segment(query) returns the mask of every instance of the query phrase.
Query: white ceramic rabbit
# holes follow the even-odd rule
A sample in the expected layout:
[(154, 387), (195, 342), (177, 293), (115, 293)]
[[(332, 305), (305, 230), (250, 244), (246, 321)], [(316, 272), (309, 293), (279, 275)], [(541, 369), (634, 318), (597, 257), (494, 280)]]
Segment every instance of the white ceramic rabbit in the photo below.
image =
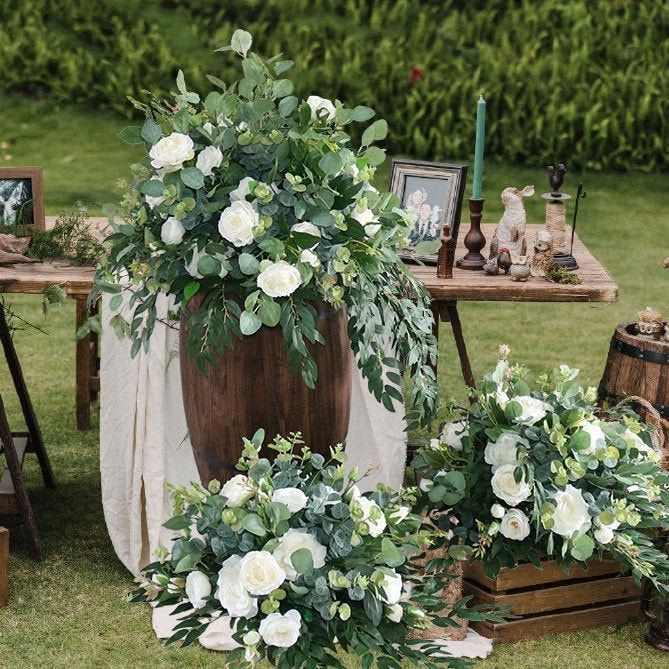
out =
[(506, 187), (501, 194), (501, 199), (506, 209), (499, 222), (490, 246), (490, 258), (496, 257), (499, 248), (504, 247), (508, 248), (512, 258), (527, 255), (527, 245), (525, 237), (526, 223), (526, 215), (523, 198), (534, 195), (534, 185), (529, 185), (520, 190), (514, 187)]

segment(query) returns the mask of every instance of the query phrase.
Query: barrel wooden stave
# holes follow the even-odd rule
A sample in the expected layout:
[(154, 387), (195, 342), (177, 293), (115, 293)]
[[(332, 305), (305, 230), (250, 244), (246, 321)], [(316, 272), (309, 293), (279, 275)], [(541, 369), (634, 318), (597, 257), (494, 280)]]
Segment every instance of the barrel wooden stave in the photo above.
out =
[(300, 430), (306, 443), (312, 451), (328, 456), (331, 446), (344, 441), (348, 429), (351, 389), (351, 356), (345, 309), (334, 311), (323, 305), (319, 307), (319, 328), (326, 344), (308, 345), (318, 367), (318, 378), (315, 389), (308, 389), (299, 374), (293, 374), (288, 363), (282, 329), (262, 327), (257, 333), (235, 342), (232, 350), (228, 350), (221, 356), (219, 364), (209, 369), (206, 376), (201, 374), (187, 352), (186, 342), (188, 313), (183, 315), (181, 326), (181, 371), (183, 399), (190, 439), (201, 479), (205, 483), (215, 478), (222, 481), (232, 477), (243, 448), (242, 437), (252, 437), (257, 429), (263, 428), (268, 439)]
[(600, 399), (612, 399), (635, 395), (648, 400), (665, 419), (669, 419), (669, 342), (649, 340), (634, 334), (634, 323), (624, 323), (617, 327), (613, 336), (604, 372), (599, 388)]

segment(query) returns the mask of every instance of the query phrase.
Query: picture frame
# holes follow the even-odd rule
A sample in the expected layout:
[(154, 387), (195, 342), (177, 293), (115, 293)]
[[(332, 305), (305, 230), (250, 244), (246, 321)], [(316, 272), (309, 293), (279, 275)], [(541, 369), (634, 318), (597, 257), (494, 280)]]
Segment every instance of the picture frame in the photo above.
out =
[[(415, 211), (416, 217), (407, 248), (400, 251), (400, 256), (404, 261), (437, 265), (450, 276), (455, 258), (455, 248), (460, 225), (460, 219), (468, 166), (466, 164), (446, 163), (394, 158), (392, 162), (390, 181), (390, 190), (399, 198), (402, 205), (411, 212)], [(419, 244), (436, 249), (430, 253), (421, 252)]]
[(22, 167), (0, 167), (0, 234), (6, 226), (19, 225), (42, 231), (45, 231), (45, 219), (43, 197), (43, 175), (41, 167), (29, 166)]

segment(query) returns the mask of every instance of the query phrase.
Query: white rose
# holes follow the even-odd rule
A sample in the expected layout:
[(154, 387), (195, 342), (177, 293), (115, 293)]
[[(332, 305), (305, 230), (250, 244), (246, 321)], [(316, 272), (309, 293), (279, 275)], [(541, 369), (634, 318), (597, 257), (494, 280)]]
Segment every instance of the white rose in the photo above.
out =
[(313, 268), (317, 268), (321, 266), (321, 261), (315, 253), (309, 249), (303, 249), (300, 255), (300, 261), (309, 265)]
[(259, 643), (261, 639), (260, 635), (255, 630), (251, 630), (245, 634), (242, 638), (243, 643), (248, 646), (253, 646)]
[(277, 562), (285, 572), (288, 579), (292, 581), (296, 580), (298, 576), (297, 572), (294, 568), (291, 560), (293, 553), (300, 549), (307, 549), (311, 553), (315, 570), (325, 565), (325, 561), (327, 549), (310, 533), (305, 530), (300, 530), (291, 528), (279, 539), (279, 544), (272, 554)]
[(321, 232), (317, 226), (310, 222), (299, 222), (291, 225), (291, 231), (298, 232), (310, 235), (316, 237), (321, 237)]
[(387, 526), (387, 522), (385, 516), (378, 505), (372, 499), (360, 496), (356, 501), (362, 509), (363, 515), (361, 520), (367, 524), (369, 528), (369, 534), (373, 537), (377, 537), (381, 535)]
[(352, 212), (351, 217), (358, 221), (363, 227), (367, 226), (370, 224), (376, 224), (378, 221), (378, 219), (372, 210), (367, 208), (361, 211), (356, 209)]
[(223, 155), (220, 149), (214, 146), (206, 146), (198, 155), (196, 162), (196, 167), (202, 172), (205, 177), (209, 177), (213, 175), (213, 170), (221, 166)]
[(207, 597), (211, 594), (212, 588), (209, 578), (203, 573), (199, 571), (194, 571), (187, 574), (185, 586), (185, 591), (189, 601), (194, 608), (200, 608), (205, 606)]
[(488, 443), (485, 449), (484, 457), (487, 464), (491, 465), (493, 474), (500, 466), (510, 464), (515, 466), (519, 464), (519, 460), (517, 456), (517, 448), (519, 444), (529, 449), (529, 442), (525, 439), (514, 433), (505, 431), (498, 437), (496, 441)]
[(307, 98), (307, 103), (311, 110), (312, 119), (315, 120), (320, 117), (325, 116), (328, 121), (332, 120), (335, 117), (336, 109), (333, 103), (329, 100), (316, 95), (312, 95)]
[(240, 564), (239, 579), (246, 591), (252, 595), (267, 595), (282, 585), (286, 578), (286, 573), (271, 553), (267, 551), (251, 551), (243, 557)]
[(231, 202), (240, 201), (246, 201), (246, 197), (250, 194), (250, 183), (256, 181), (256, 180), (251, 177), (246, 176), (239, 183), (238, 187), (230, 193), (230, 198)]
[(393, 622), (398, 623), (402, 620), (403, 614), (403, 610), (402, 606), (398, 603), (397, 603), (387, 607), (386, 617)]
[(588, 448), (579, 452), (588, 455), (594, 455), (597, 449), (604, 448), (606, 444), (606, 436), (599, 424), (599, 421), (590, 422), (584, 421), (578, 428), (588, 434), (590, 441)]
[(185, 233), (185, 229), (179, 220), (172, 216), (167, 219), (161, 226), (161, 238), (163, 242), (168, 245), (175, 245), (180, 244)]
[(305, 508), (307, 504), (308, 499), (304, 492), (293, 487), (292, 487), (275, 490), (272, 497), (272, 502), (282, 503), (288, 508), (291, 513), (295, 513)]
[(558, 491), (555, 495), (555, 500), (556, 508), (553, 514), (553, 518), (554, 524), (551, 531), (567, 538), (572, 536), (576, 532), (580, 530), (587, 531), (591, 526), (591, 521), (588, 506), (580, 490), (569, 484), (564, 491)]
[(530, 523), (528, 517), (520, 509), (510, 509), (503, 517), (500, 524), (500, 533), (505, 537), (512, 540), (521, 541), (530, 535)]
[(299, 638), (301, 626), (301, 617), (298, 611), (291, 609), (284, 615), (277, 613), (270, 614), (260, 622), (258, 631), (264, 642), (269, 646), (273, 646), (283, 648), (288, 648), (294, 645)]
[(188, 135), (176, 132), (173, 132), (167, 137), (161, 139), (150, 149), (151, 164), (154, 168), (163, 170), (165, 172), (174, 172), (180, 169), (185, 161), (191, 160), (194, 156), (194, 144), (192, 139)]
[(238, 555), (233, 555), (224, 561), (218, 575), (216, 595), (222, 605), (226, 610), (228, 615), (232, 617), (238, 617), (251, 618), (258, 614), (257, 599), (251, 596), (243, 586), (240, 580), (240, 566), (242, 558)]
[(253, 496), (255, 492), (249, 478), (242, 474), (238, 474), (227, 481), (222, 487), (219, 494), (227, 498), (226, 506), (233, 508), (237, 508), (242, 506)]
[(614, 529), (610, 526), (603, 526), (594, 531), (594, 537), (599, 543), (604, 544), (608, 544), (613, 540), (614, 536)]
[(257, 276), (257, 286), (266, 294), (271, 297), (285, 297), (291, 295), (301, 285), (302, 281), (300, 273), (298, 269), (285, 261), (281, 261), (271, 264)]
[(506, 513), (506, 509), (501, 505), (496, 503), (491, 506), (491, 515), (495, 518), (500, 519), (504, 517)]
[(372, 237), (376, 235), (381, 228), (381, 224), (369, 224), (364, 227), (365, 232), (368, 237)]
[(546, 416), (547, 411), (551, 407), (541, 400), (533, 398), (530, 396), (518, 396), (511, 399), (521, 405), (522, 411), (520, 415), (515, 418), (515, 422), (521, 424), (535, 424)]
[(403, 586), (401, 575), (392, 570), (392, 574), (384, 573), (384, 580), (381, 582), (380, 587), (383, 592), (379, 594), (379, 598), (383, 603), (391, 605), (397, 604), (400, 600)]
[(230, 242), (236, 247), (242, 247), (250, 244), (253, 240), (253, 229), (259, 224), (259, 215), (251, 203), (239, 200), (234, 202), (228, 207), (222, 211), (219, 219), (218, 228), (219, 232), (223, 238)]
[(441, 441), (456, 450), (462, 450), (462, 440), (468, 430), (468, 425), (466, 421), (457, 421), (445, 424), (441, 434)]
[(530, 497), (532, 490), (531, 486), (525, 481), (524, 476), (519, 483), (516, 483), (514, 476), (515, 465), (502, 465), (497, 469), (492, 478), (491, 483), (494, 494), (511, 506), (516, 506)]

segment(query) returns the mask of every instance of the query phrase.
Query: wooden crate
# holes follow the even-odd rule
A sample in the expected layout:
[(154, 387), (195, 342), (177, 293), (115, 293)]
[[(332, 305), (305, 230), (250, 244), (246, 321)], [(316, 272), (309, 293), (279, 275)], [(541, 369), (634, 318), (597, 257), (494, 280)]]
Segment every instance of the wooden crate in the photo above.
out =
[(0, 527), (0, 606), (4, 606), (8, 604), (8, 591), (9, 587), (8, 574), (9, 550), (9, 533), (7, 529)]
[(480, 562), (469, 563), (464, 570), (464, 595), (473, 595), (472, 604), (510, 605), (512, 614), (520, 617), (505, 623), (471, 622), (471, 626), (482, 635), (501, 642), (510, 642), (547, 635), (612, 625), (636, 618), (640, 615), (640, 591), (635, 584), (632, 577), (620, 575), (620, 565), (614, 560), (597, 561), (591, 560), (586, 571), (575, 565), (567, 575), (554, 561), (542, 561), (541, 571), (531, 564), (523, 564), (513, 569), (503, 569), (494, 581), (486, 576)]

